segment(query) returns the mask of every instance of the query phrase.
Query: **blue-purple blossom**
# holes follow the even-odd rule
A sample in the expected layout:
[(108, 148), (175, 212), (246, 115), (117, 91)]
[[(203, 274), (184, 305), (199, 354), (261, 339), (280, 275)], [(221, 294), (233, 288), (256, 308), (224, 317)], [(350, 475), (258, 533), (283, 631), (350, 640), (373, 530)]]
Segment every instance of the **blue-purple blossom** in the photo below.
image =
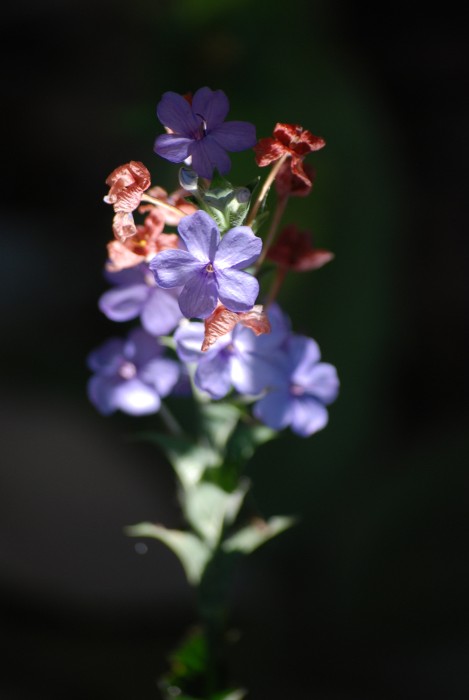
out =
[(215, 168), (222, 174), (229, 172), (231, 165), (230, 159), (226, 152), (238, 152), (253, 147), (257, 143), (255, 126), (245, 121), (224, 121), (229, 111), (229, 102), (223, 90), (214, 91), (205, 86), (195, 92), (191, 103), (183, 96), (174, 92), (165, 92), (157, 107), (157, 116), (164, 126), (170, 129), (171, 133), (160, 135), (156, 140), (154, 149), (157, 154), (174, 163), (180, 163), (191, 157), (191, 168), (201, 177), (211, 179)]
[(169, 394), (178, 381), (180, 373), (180, 367), (176, 361), (163, 357), (163, 349), (154, 337), (139, 328), (132, 330), (127, 339), (111, 338), (88, 356), (88, 367), (96, 373), (88, 381), (88, 397), (101, 414), (108, 415), (117, 410), (133, 415), (144, 415), (157, 412), (161, 404), (161, 399)]
[(200, 351), (204, 337), (204, 324), (197, 322), (184, 323), (175, 331), (176, 349), (179, 358), (184, 362), (197, 364), (194, 379), (195, 385), (201, 390), (207, 392), (213, 399), (220, 399), (227, 395), (232, 387), (241, 394), (250, 395), (260, 394), (271, 382), (272, 368), (269, 360), (284, 346), (290, 330), (289, 323), (277, 305), (273, 305), (268, 314), (271, 327), (271, 333), (256, 336), (251, 329), (239, 324), (230, 332), (221, 337), (205, 352)]
[(165, 289), (182, 286), (179, 302), (180, 309), (186, 318), (206, 318), (213, 312), (219, 299), (229, 311), (242, 312), (250, 310), (253, 306), (259, 292), (259, 284), (255, 277), (241, 270), (250, 266), (257, 260), (262, 248), (262, 241), (246, 226), (238, 226), (228, 231), (222, 238), (215, 222), (208, 214), (202, 211), (197, 212), (182, 219), (178, 227), (179, 234), (187, 250), (165, 250), (157, 254), (150, 263), (150, 268), (154, 274), (157, 284)]
[(100, 297), (98, 304), (101, 311), (112, 321), (123, 322), (139, 317), (143, 327), (147, 332), (155, 336), (164, 335), (172, 332), (182, 318), (182, 314), (177, 299), (180, 290), (176, 289), (167, 290), (157, 286), (146, 262), (137, 266), (113, 273), (107, 273), (107, 277), (115, 286)]
[(315, 340), (292, 334), (284, 351), (272, 358), (271, 366), (272, 370), (269, 380), (269, 390), (254, 406), (253, 413), (261, 421), (275, 430), (280, 430), (288, 426), (297, 434), (303, 437), (309, 436), (325, 427), (328, 421), (327, 405), (334, 401), (338, 394), (339, 382), (335, 368), (331, 364), (320, 362), (320, 352)]

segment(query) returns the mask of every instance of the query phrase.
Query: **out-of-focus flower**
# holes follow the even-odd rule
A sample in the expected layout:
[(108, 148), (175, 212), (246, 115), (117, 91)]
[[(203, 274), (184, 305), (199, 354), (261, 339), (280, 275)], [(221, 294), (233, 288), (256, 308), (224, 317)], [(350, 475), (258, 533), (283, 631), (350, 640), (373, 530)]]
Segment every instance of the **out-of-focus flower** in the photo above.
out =
[(109, 260), (107, 264), (107, 270), (113, 272), (138, 265), (144, 260), (148, 261), (157, 253), (166, 249), (177, 248), (179, 237), (175, 234), (163, 233), (165, 218), (160, 208), (150, 205), (143, 225), (136, 225), (134, 235), (123, 240), (113, 240), (107, 246)]
[(292, 335), (289, 340), (284, 352), (278, 353), (272, 358), (271, 373), (268, 379), (269, 391), (254, 406), (253, 413), (263, 423), (275, 430), (280, 430), (288, 426), (298, 435), (306, 437), (324, 428), (328, 421), (328, 412), (326, 406), (337, 398), (339, 383), (335, 367), (330, 364), (320, 362), (320, 351), (315, 341), (304, 336)]
[(154, 338), (141, 329), (134, 329), (126, 339), (118, 338), (111, 338), (88, 356), (88, 367), (96, 373), (88, 381), (88, 394), (91, 401), (101, 414), (108, 415), (117, 410), (133, 415), (144, 415), (157, 412), (161, 404), (161, 399), (169, 394), (178, 381), (180, 371), (178, 362), (163, 357), (163, 349)]
[(311, 234), (307, 231), (300, 231), (296, 225), (289, 225), (282, 230), (276, 242), (268, 251), (266, 257), (279, 265), (279, 266), (288, 270), (301, 271), (307, 271), (317, 269), (323, 266), (334, 258), (334, 254), (328, 250), (314, 248), (311, 241)]
[(231, 163), (226, 151), (237, 152), (253, 147), (256, 142), (255, 126), (245, 121), (225, 121), (229, 108), (229, 102), (224, 92), (220, 90), (213, 91), (206, 86), (196, 91), (190, 101), (183, 96), (174, 92), (165, 92), (157, 107), (157, 116), (170, 133), (161, 135), (156, 139), (154, 151), (159, 155), (173, 163), (180, 163), (191, 157), (191, 168), (201, 177), (211, 179), (215, 168), (223, 175), (230, 171)]
[(131, 237), (136, 235), (137, 231), (132, 212), (116, 212), (113, 219), (112, 229), (116, 239), (122, 242)]
[(252, 329), (239, 324), (232, 330), (217, 339), (205, 353), (201, 348), (205, 333), (204, 324), (197, 322), (184, 323), (175, 331), (176, 348), (178, 355), (183, 362), (197, 364), (194, 380), (197, 387), (216, 399), (224, 398), (233, 386), (239, 393), (250, 395), (260, 394), (270, 383), (272, 372), (271, 359), (284, 344), (290, 331), (289, 323), (276, 304), (269, 309), (268, 319), (271, 332), (265, 335), (256, 335)]
[(239, 226), (228, 231), (222, 239), (215, 221), (205, 212), (199, 211), (182, 219), (178, 227), (180, 237), (188, 250), (167, 250), (156, 255), (150, 263), (150, 268), (154, 273), (157, 284), (164, 288), (183, 287), (179, 300), (181, 311), (188, 318), (206, 318), (214, 311), (219, 299), (230, 311), (241, 312), (248, 311), (253, 307), (259, 291), (259, 284), (255, 277), (241, 270), (253, 264), (259, 256), (262, 246), (262, 240), (255, 236), (249, 227)]
[(106, 180), (106, 183), (110, 188), (108, 195), (103, 198), (105, 202), (113, 205), (115, 212), (124, 212), (129, 213), (135, 210), (140, 203), (143, 192), (149, 188), (151, 183), (150, 173), (142, 163), (137, 161), (131, 161), (128, 163), (120, 166), (111, 173)]
[(298, 190), (299, 185), (298, 180), (302, 182), (306, 189), (312, 187), (312, 181), (308, 176), (303, 167), (303, 159), (308, 153), (319, 150), (325, 146), (325, 141), (320, 137), (314, 135), (309, 131), (298, 125), (277, 123), (273, 132), (273, 137), (261, 138), (254, 148), (257, 163), (261, 168), (278, 160), (283, 156), (289, 156), (287, 163), (296, 182), (295, 186)]
[(294, 173), (291, 166), (291, 162), (286, 161), (282, 165), (275, 178), (275, 187), (277, 194), (281, 199), (289, 196), (298, 197), (305, 197), (309, 195), (312, 189), (316, 176), (316, 170), (309, 164), (303, 163), (302, 167), (306, 175), (306, 179)]
[(108, 274), (108, 278), (115, 286), (100, 297), (98, 304), (101, 311), (112, 321), (123, 322), (139, 317), (143, 327), (146, 331), (154, 336), (165, 335), (172, 332), (182, 318), (177, 298), (180, 290), (176, 289), (167, 290), (157, 286), (147, 264), (144, 263), (138, 266), (112, 274)]

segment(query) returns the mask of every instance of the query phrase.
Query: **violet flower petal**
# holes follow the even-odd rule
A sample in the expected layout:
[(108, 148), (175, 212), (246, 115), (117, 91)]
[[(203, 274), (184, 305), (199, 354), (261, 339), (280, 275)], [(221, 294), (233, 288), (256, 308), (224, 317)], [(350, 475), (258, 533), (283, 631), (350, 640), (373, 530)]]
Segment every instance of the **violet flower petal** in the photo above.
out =
[(308, 396), (301, 396), (294, 399), (292, 403), (292, 407), (291, 428), (294, 432), (302, 437), (307, 437), (322, 429), (327, 425), (328, 419), (328, 412), (324, 405), (317, 401), (313, 398)]
[(294, 372), (291, 378), (292, 384), (297, 384), (305, 389), (308, 394), (316, 398), (324, 404), (332, 403), (337, 397), (339, 389), (339, 382), (336, 369), (334, 366), (328, 363), (317, 363), (306, 372), (304, 366), (298, 367)]
[(320, 359), (320, 350), (318, 344), (311, 338), (297, 334), (293, 334), (288, 341), (288, 352), (291, 359), (291, 364), (299, 374), (307, 376), (310, 370)]
[(87, 364), (90, 370), (97, 372), (103, 375), (114, 376), (122, 362), (126, 341), (120, 338), (111, 338), (89, 354), (87, 360)]
[(217, 270), (226, 268), (237, 269), (243, 269), (248, 267), (256, 261), (260, 254), (262, 249), (262, 240), (254, 234), (250, 228), (246, 226), (238, 226), (228, 231), (222, 239), (218, 248), (215, 258), (215, 262)]
[(210, 131), (210, 137), (214, 139), (220, 147), (231, 152), (239, 152), (254, 147), (257, 141), (255, 126), (249, 122), (241, 121), (230, 121), (219, 125)]
[(165, 358), (156, 358), (148, 363), (139, 374), (139, 377), (147, 384), (154, 387), (160, 397), (164, 397), (168, 395), (176, 384), (180, 375), (180, 365), (173, 360)]
[(165, 289), (184, 285), (192, 275), (203, 268), (203, 264), (187, 251), (170, 249), (162, 251), (155, 256), (151, 261), (149, 265), (150, 269), (153, 273), (157, 284)]
[(242, 355), (234, 354), (231, 363), (231, 377), (234, 388), (241, 394), (253, 395), (260, 394), (263, 390), (272, 385), (277, 369), (269, 362), (268, 358), (259, 357), (249, 354)]
[(189, 102), (181, 95), (170, 91), (163, 94), (162, 98), (157, 106), (157, 114), (158, 118), (164, 126), (168, 127), (177, 134), (185, 136), (193, 139), (200, 126), (201, 120), (196, 117)]
[(144, 366), (150, 361), (156, 357), (161, 356), (163, 352), (163, 348), (154, 337), (148, 333), (142, 328), (138, 327), (130, 331), (124, 349), (125, 359), (133, 363), (138, 369)]
[(117, 408), (131, 415), (147, 415), (158, 411), (160, 407), (161, 403), (160, 399), (155, 389), (142, 382), (137, 376), (136, 378), (124, 381), (116, 386), (112, 393), (112, 401)]
[(249, 274), (235, 269), (216, 270), (218, 285), (218, 295), (222, 303), (230, 310), (236, 312), (248, 311), (253, 307), (259, 292), (259, 284), (256, 278)]
[(174, 334), (174, 338), (176, 342), (176, 351), (180, 359), (184, 362), (198, 362), (202, 355), (201, 347), (204, 337), (204, 324), (199, 322), (191, 322), (181, 325)]
[(139, 284), (126, 287), (117, 287), (106, 292), (101, 296), (98, 302), (99, 309), (104, 313), (106, 317), (113, 321), (122, 322), (130, 320), (139, 316), (147, 300), (150, 291), (148, 286), (143, 284)]
[(182, 312), (186, 318), (206, 318), (212, 313), (216, 306), (218, 298), (217, 289), (217, 284), (214, 273), (209, 273), (202, 269), (194, 273), (186, 283), (179, 297), (179, 305)]
[(192, 169), (201, 177), (211, 179), (215, 168), (222, 174), (228, 173), (231, 167), (231, 161), (226, 152), (211, 136), (207, 135), (202, 139), (197, 141), (193, 141), (189, 149), (189, 153), (192, 158)]
[(114, 390), (117, 384), (122, 383), (117, 378), (99, 375), (94, 375), (88, 380), (87, 387), (87, 393), (90, 401), (101, 414), (106, 416), (111, 414), (115, 411), (117, 407), (114, 400)]
[(230, 355), (225, 349), (208, 357), (204, 357), (200, 362), (197, 368), (194, 378), (195, 383), (198, 388), (210, 394), (212, 398), (219, 399), (223, 398), (229, 391), (231, 387), (231, 376), (230, 365), (231, 359)]
[(192, 214), (184, 217), (179, 224), (178, 230), (182, 240), (185, 244), (189, 253), (202, 262), (207, 263), (214, 260), (220, 240), (220, 234), (217, 226), (214, 220), (205, 212), (200, 210)]
[(193, 140), (189, 138), (180, 136), (176, 134), (162, 134), (156, 138), (154, 145), (154, 151), (160, 156), (174, 163), (179, 163), (184, 161), (188, 157), (190, 147), (193, 142)]
[(182, 318), (182, 314), (178, 303), (177, 294), (172, 290), (156, 287), (149, 290), (147, 301), (142, 310), (140, 318), (144, 329), (154, 336), (165, 335), (171, 332), (177, 325)]
[(229, 102), (225, 93), (221, 90), (214, 91), (207, 87), (204, 87), (197, 90), (193, 96), (192, 103), (192, 110), (195, 115), (200, 115), (206, 123), (208, 132), (222, 123), (226, 117), (229, 111)]
[(291, 399), (288, 390), (273, 390), (254, 405), (253, 412), (254, 416), (268, 426), (275, 430), (281, 430), (291, 423), (293, 412)]

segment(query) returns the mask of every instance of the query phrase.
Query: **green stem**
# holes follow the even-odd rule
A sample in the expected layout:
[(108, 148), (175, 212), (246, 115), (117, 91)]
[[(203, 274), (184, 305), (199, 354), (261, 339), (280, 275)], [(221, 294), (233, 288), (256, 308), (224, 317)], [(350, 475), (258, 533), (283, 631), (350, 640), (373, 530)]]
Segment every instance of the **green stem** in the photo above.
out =
[(275, 162), (264, 183), (256, 199), (253, 204), (245, 224), (249, 227), (256, 217), (259, 209), (262, 203), (266, 197), (273, 182), (278, 172), (283, 164), (290, 154), (286, 152), (279, 160)]
[(261, 266), (275, 238), (279, 225), (287, 204), (288, 196), (285, 196), (278, 200), (272, 219), (270, 227), (263, 246), (261, 254), (256, 262), (255, 271), (257, 273)]

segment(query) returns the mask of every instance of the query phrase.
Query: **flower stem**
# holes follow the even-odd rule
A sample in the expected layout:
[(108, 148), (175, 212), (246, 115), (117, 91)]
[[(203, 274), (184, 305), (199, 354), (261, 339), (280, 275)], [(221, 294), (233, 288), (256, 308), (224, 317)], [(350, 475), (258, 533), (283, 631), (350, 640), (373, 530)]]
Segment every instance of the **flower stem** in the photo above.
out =
[(259, 270), (274, 239), (287, 204), (288, 199), (288, 195), (278, 199), (269, 230), (260, 255), (255, 266), (255, 273)]
[(179, 215), (181, 219), (187, 215), (187, 213), (180, 209), (168, 203), (150, 196), (151, 195), (143, 194), (142, 193), (141, 200), (142, 201), (148, 202), (156, 206), (167, 210), (171, 212), (176, 215)]
[(287, 269), (283, 267), (278, 267), (272, 286), (270, 290), (266, 301), (264, 305), (264, 310), (266, 312), (270, 305), (275, 301), (285, 279), (287, 271)]
[(180, 425), (172, 413), (165, 404), (161, 402), (159, 413), (162, 419), (168, 430), (172, 435), (177, 436), (182, 436), (184, 432)]
[(267, 195), (272, 184), (278, 172), (285, 161), (291, 154), (286, 153), (277, 161), (276, 161), (268, 175), (257, 197), (254, 202), (248, 217), (246, 221), (246, 225), (249, 226), (254, 220), (262, 203)]

